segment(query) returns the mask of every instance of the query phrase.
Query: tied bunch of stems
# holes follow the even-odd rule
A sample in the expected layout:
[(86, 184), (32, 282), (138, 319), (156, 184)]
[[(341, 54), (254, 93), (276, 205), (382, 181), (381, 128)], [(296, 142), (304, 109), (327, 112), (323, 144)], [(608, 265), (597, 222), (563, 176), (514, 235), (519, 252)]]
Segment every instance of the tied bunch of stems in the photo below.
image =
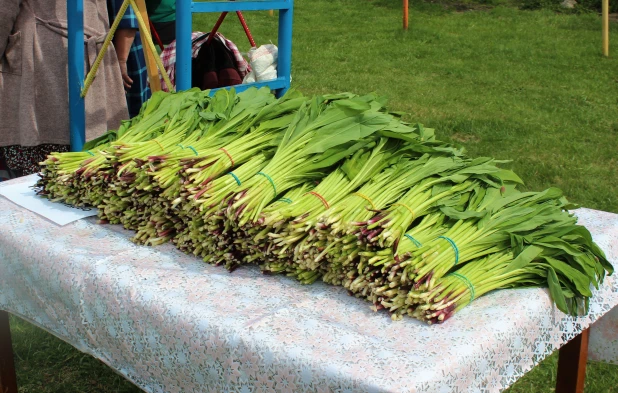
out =
[(243, 93), (221, 90), (214, 94), (197, 90), (175, 93), (156, 93), (136, 117), (88, 144), (83, 152), (53, 153), (42, 164), (38, 193), (54, 201), (98, 207), (101, 222), (119, 223), (136, 232), (133, 242), (152, 246), (171, 241), (177, 248), (232, 271), (245, 264), (257, 264), (265, 274), (285, 274), (307, 285), (319, 280), (346, 288), (351, 295), (370, 301), (375, 310), (387, 310), (395, 320), (408, 315), (431, 324), (443, 322), (480, 296), (497, 289), (546, 285), (559, 310), (575, 315), (586, 312), (592, 292), (613, 269), (586, 229), (578, 225), (569, 211), (574, 208), (555, 187), (541, 192), (520, 192), (521, 179), (492, 158), (469, 158), (462, 150), (436, 140), (433, 130), (404, 122), (400, 114), (387, 111), (384, 99), (373, 94), (361, 96), (348, 93), (308, 97), (292, 90), (278, 100), (265, 89), (249, 89)]

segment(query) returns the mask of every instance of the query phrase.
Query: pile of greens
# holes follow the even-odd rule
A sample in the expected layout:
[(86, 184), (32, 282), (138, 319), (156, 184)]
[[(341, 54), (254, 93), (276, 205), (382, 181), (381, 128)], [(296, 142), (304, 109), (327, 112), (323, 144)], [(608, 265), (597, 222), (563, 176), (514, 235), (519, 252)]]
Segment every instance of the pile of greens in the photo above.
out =
[(402, 121), (401, 114), (387, 111), (385, 99), (372, 95), (337, 94), (308, 97), (292, 90), (278, 100), (265, 88), (241, 92), (221, 90), (210, 96), (208, 91), (191, 90), (178, 93), (157, 93), (143, 106), (140, 115), (87, 145), (82, 153), (52, 153), (42, 165), (38, 193), (54, 201), (98, 208), (101, 222), (118, 223), (136, 232), (134, 242), (153, 246), (170, 241), (183, 251), (230, 270), (245, 264), (257, 264), (265, 274), (286, 274), (307, 285), (318, 280), (345, 287), (352, 295), (371, 301), (375, 310), (386, 309), (395, 320), (407, 315), (431, 323), (441, 323), (484, 293), (503, 288), (546, 286), (558, 309), (573, 315), (586, 313), (592, 292), (613, 269), (584, 226), (578, 226), (570, 210), (575, 209), (555, 187), (541, 192), (521, 192), (516, 188), (523, 181), (511, 171), (500, 167), (503, 162), (488, 157), (470, 158), (462, 150), (436, 140), (432, 130)]

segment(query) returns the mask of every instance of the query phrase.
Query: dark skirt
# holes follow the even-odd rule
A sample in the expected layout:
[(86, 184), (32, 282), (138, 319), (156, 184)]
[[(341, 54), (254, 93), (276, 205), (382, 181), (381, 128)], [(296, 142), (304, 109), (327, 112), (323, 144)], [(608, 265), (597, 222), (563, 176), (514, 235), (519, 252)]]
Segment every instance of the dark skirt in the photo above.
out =
[(0, 147), (0, 180), (4, 180), (17, 177), (24, 176), (40, 172), (39, 163), (45, 160), (48, 154), (52, 152), (64, 152), (69, 151), (69, 146), (64, 145), (46, 144), (35, 146), (27, 147), (16, 145)]

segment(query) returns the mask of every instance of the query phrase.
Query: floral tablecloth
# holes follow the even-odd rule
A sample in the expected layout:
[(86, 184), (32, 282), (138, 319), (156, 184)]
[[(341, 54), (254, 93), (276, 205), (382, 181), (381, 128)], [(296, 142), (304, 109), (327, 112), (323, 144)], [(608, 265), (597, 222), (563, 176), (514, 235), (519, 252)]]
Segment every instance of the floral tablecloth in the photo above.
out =
[[(569, 318), (553, 307), (546, 289), (503, 290), (481, 297), (441, 326), (429, 326), (410, 319), (393, 323), (386, 313), (373, 313), (366, 302), (349, 296), (344, 289), (321, 284), (303, 286), (286, 277), (262, 276), (257, 268), (244, 267), (231, 274), (222, 268), (210, 266), (193, 257), (184, 255), (169, 245), (153, 248), (138, 246), (129, 241), (130, 234), (116, 226), (97, 225), (94, 219), (85, 219), (60, 227), (0, 197), (0, 308), (19, 315), (53, 333), (79, 349), (102, 360), (148, 392), (496, 392), (506, 388), (544, 358), (618, 304), (618, 280), (611, 276), (594, 296), (588, 317)], [(576, 212), (614, 264), (618, 266), (618, 215), (584, 209)]]

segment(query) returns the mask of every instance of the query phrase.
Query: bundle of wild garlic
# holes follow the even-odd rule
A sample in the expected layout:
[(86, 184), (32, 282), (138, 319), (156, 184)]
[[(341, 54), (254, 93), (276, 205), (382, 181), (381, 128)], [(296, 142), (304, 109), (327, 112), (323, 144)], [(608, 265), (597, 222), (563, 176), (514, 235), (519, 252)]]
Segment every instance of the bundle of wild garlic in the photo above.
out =
[(374, 95), (358, 96), (348, 93), (307, 98), (293, 91), (276, 100), (267, 89), (250, 89), (241, 93), (222, 90), (215, 94), (194, 90), (178, 93), (156, 93), (135, 119), (87, 144), (84, 152), (51, 154), (43, 164), (38, 193), (54, 201), (98, 207), (101, 221), (119, 223), (137, 232), (134, 242), (155, 245), (171, 241), (181, 250), (232, 270), (244, 264), (258, 264), (264, 273), (288, 275), (307, 285), (319, 280), (345, 287), (352, 295), (371, 301), (375, 310), (387, 309), (395, 320), (407, 315), (431, 323), (441, 323), (481, 295), (496, 289), (529, 286), (547, 286), (558, 309), (574, 315), (586, 312), (591, 293), (613, 269), (586, 229), (567, 211), (573, 207), (555, 187), (541, 192), (519, 192), (516, 187), (522, 181), (513, 172), (499, 167), (502, 162), (489, 158), (469, 158), (460, 150), (436, 140), (432, 130), (403, 122), (399, 114), (387, 112), (384, 99)]

